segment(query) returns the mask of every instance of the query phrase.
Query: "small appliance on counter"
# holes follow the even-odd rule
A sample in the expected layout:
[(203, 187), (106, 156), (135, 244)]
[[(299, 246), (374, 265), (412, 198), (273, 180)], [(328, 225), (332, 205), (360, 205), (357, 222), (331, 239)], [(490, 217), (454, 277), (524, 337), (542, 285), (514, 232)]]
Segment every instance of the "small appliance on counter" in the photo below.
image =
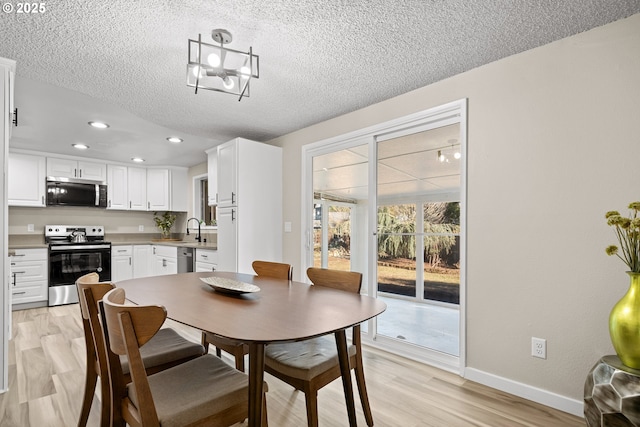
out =
[(45, 225), (45, 240), (49, 245), (49, 292), (48, 306), (54, 306), (79, 302), (75, 282), (78, 278), (86, 274), (94, 272), (98, 273), (100, 281), (111, 281), (111, 243), (104, 240), (104, 226), (64, 225)]

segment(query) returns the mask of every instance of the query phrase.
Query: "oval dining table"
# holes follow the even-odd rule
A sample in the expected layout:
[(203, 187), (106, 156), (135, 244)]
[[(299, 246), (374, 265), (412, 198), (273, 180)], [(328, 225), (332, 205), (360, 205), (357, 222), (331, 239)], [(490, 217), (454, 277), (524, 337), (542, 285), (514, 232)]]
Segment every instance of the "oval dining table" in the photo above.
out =
[[(116, 285), (124, 289), (128, 300), (137, 305), (160, 305), (166, 308), (168, 318), (200, 330), (247, 343), (249, 347), (248, 425), (254, 427), (260, 426), (262, 417), (262, 387), (264, 378), (265, 346), (275, 342), (291, 342), (334, 333), (337, 346), (348, 417), (350, 426), (356, 426), (356, 418), (345, 329), (380, 315), (386, 308), (385, 303), (372, 297), (300, 282), (227, 272), (203, 272), (156, 276), (119, 281)], [(200, 278), (216, 277), (230, 279), (258, 287), (259, 291), (233, 294), (214, 289)]]

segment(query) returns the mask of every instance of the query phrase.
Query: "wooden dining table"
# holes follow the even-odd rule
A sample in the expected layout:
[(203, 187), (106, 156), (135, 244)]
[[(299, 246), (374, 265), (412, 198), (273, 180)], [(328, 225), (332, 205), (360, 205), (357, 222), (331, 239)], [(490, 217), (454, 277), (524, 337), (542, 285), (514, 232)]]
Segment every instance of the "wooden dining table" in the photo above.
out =
[[(329, 334), (335, 335), (350, 426), (356, 426), (355, 407), (351, 379), (346, 334), (346, 329), (379, 315), (386, 309), (385, 303), (372, 297), (305, 283), (230, 272), (206, 272), (166, 275), (118, 281), (116, 286), (124, 289), (128, 300), (137, 305), (160, 305), (166, 308), (168, 318), (203, 331), (247, 343), (249, 347), (248, 425), (254, 427), (260, 426), (262, 417), (262, 387), (264, 379), (265, 345), (276, 342), (292, 342)], [(220, 292), (200, 279), (210, 277), (227, 278), (258, 287), (260, 291), (235, 294)]]

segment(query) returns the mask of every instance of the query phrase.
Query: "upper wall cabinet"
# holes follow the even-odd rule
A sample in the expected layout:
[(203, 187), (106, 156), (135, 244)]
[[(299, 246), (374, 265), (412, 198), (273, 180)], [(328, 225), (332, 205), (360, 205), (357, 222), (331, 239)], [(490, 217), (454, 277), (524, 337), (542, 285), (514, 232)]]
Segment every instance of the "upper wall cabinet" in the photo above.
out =
[(128, 193), (127, 189), (128, 181), (127, 177), (128, 169), (126, 166), (112, 165), (107, 165), (107, 209), (128, 209)]
[(208, 205), (217, 205), (217, 193), (218, 189), (217, 182), (217, 146), (206, 151), (208, 158), (207, 164), (208, 168)]
[(45, 157), (27, 154), (9, 153), (8, 160), (8, 172), (7, 176), (8, 186), (8, 206), (20, 206), (45, 207)]
[(108, 194), (108, 209), (116, 209), (150, 211), (187, 211), (187, 168), (144, 168), (109, 165), (108, 170), (107, 190)]
[(76, 178), (99, 181), (105, 182), (107, 179), (107, 168), (105, 163), (92, 162), (86, 161), (79, 161), (67, 159), (49, 157), (47, 160), (47, 176), (57, 177)]

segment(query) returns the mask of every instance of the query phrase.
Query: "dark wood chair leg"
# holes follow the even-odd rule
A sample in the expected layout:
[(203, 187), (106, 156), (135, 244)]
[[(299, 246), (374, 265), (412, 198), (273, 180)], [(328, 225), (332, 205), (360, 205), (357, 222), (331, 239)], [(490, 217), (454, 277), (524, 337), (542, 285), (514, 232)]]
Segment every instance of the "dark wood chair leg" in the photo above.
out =
[(318, 417), (317, 394), (317, 390), (311, 390), (307, 389), (309, 390), (305, 390), (306, 409), (307, 415), (307, 423), (308, 427), (318, 427)]
[[(86, 376), (85, 381), (83, 401), (80, 416), (78, 423), (78, 427), (86, 427), (95, 391), (98, 376), (95, 370), (95, 358), (88, 359), (87, 362)], [(107, 419), (107, 426), (108, 424), (108, 417)]]
[(204, 332), (202, 332), (201, 339), (201, 344), (204, 348), (205, 352), (205, 354), (207, 354), (209, 349), (209, 343), (206, 337), (206, 333)]
[(374, 425), (373, 418), (369, 402), (365, 381), (363, 365), (361, 356), (359, 353), (356, 358), (355, 368), (356, 380), (361, 402), (367, 425), (370, 427)]

